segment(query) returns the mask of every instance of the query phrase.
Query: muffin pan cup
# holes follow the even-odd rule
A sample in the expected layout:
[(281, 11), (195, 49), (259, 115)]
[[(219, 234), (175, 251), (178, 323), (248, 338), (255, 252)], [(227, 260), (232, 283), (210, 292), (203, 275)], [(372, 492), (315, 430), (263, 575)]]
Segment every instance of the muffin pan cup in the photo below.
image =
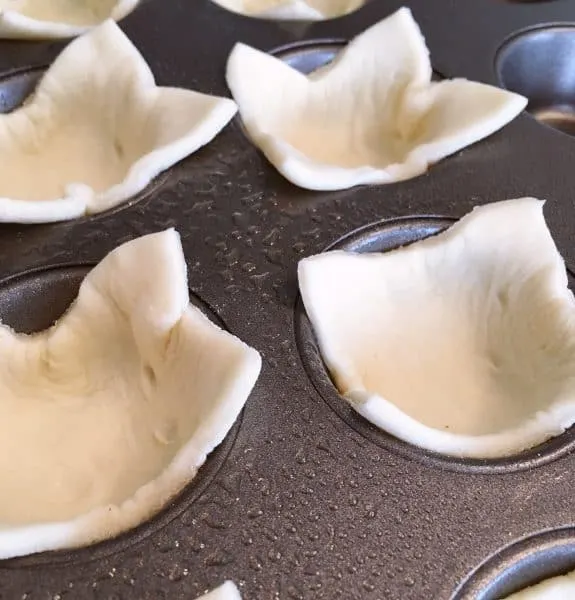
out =
[[(232, 578), (246, 600), (293, 599), (451, 600), (488, 599), (534, 581), (518, 566), (528, 556), (539, 565), (538, 578), (575, 567), (570, 530), (575, 520), (573, 433), (567, 432), (556, 449), (534, 449), (528, 460), (510, 459), (507, 465), (457, 463), (384, 441), (384, 434), (347, 418), (316, 384), (319, 378), (329, 387), (320, 359), (311, 364), (301, 348), (296, 267), (300, 258), (323, 251), (346, 235), (348, 241), (365, 239), (365, 227), (383, 220), (382, 232), (403, 219), (412, 224), (408, 235), (427, 235), (480, 204), (527, 195), (548, 199), (545, 210), (548, 225), (569, 269), (575, 265), (573, 198), (575, 141), (525, 113), (501, 131), (432, 167), (426, 175), (401, 183), (324, 193), (301, 190), (286, 182), (246, 138), (238, 117), (204, 149), (175, 166), (139, 202), (130, 202), (111, 212), (64, 223), (30, 226), (0, 225), (0, 315), (22, 331), (44, 327), (64, 309), (77, 287), (83, 269), (64, 265), (95, 264), (125, 240), (173, 226), (180, 232), (188, 264), (190, 290), (238, 337), (263, 353), (263, 370), (238, 424), (184, 492), (149, 523), (112, 541), (79, 550), (49, 553), (1, 562), (0, 599), (84, 598), (133, 600), (190, 599)], [(487, 0), (472, 3), (374, 0), (347, 17), (305, 25), (264, 21), (230, 13), (208, 0), (149, 0), (120, 24), (148, 61), (159, 85), (182, 86), (217, 95), (229, 95), (224, 78), (226, 60), (235, 41), (289, 56), (293, 64), (309, 65), (314, 44), (321, 52), (348, 39), (405, 4), (411, 8), (427, 40), (434, 68), (445, 77), (458, 76), (498, 84), (497, 52), (510, 37), (527, 28), (569, 23), (575, 13), (575, 1), (515, 3)], [(46, 68), (67, 42), (0, 42), (0, 105), (5, 111), (24, 99), (37, 69)], [(506, 572), (519, 573), (502, 587), (498, 583)], [(566, 548), (559, 562), (548, 557), (560, 547)], [(385, 247), (407, 241), (398, 234)], [(298, 62), (298, 48), (307, 55)]]

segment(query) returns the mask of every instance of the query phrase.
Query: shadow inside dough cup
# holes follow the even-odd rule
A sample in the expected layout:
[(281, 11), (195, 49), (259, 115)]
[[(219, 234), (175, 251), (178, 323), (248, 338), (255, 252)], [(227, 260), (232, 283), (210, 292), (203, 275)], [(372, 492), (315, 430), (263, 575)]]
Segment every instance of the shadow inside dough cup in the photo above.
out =
[(575, 302), (567, 284), (567, 272), (545, 223), (542, 201), (526, 198), (479, 207), (439, 235), (390, 252), (360, 254), (337, 250), (304, 259), (299, 264), (299, 289), (324, 361), (339, 392), (361, 416), (397, 438), (430, 451), (463, 458), (489, 459), (516, 455), (564, 432), (575, 421), (575, 388), (570, 375), (575, 364)]

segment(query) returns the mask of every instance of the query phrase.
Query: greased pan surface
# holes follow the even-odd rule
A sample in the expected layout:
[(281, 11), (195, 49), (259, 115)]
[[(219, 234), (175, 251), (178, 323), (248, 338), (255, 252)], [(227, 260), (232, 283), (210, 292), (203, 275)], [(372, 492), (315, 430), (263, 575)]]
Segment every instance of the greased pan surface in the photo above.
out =
[[(573, 192), (575, 185), (575, 140), (523, 114), (500, 132), (433, 167), (427, 175), (397, 184), (317, 194), (293, 187), (279, 175), (245, 137), (237, 118), (208, 146), (170, 170), (134, 201), (105, 214), (61, 224), (0, 227), (0, 317), (23, 332), (45, 327), (65, 309), (87, 269), (125, 240), (174, 225), (180, 232), (189, 268), (189, 286), (198, 303), (264, 356), (263, 372), (239, 422), (181, 497), (149, 523), (114, 540), (76, 551), (51, 553), (0, 562), (1, 600), (85, 598), (125, 600), (192, 599), (227, 579), (235, 580), (245, 600), (304, 599), (442, 600), (476, 598), (493, 599), (533, 580), (575, 567), (575, 497), (572, 491), (575, 435), (569, 433), (517, 459), (495, 462), (456, 461), (431, 455), (394, 440), (363, 422), (338, 399), (318, 358), (314, 340), (297, 299), (297, 260), (337, 243), (360, 249), (383, 249), (436, 232), (476, 205), (526, 195), (546, 198), (545, 215), (557, 245), (571, 269), (575, 267)], [(226, 12), (207, 0), (149, 0), (120, 24), (148, 61), (161, 85), (182, 86), (229, 96), (224, 79), (226, 58), (236, 40), (270, 51), (289, 44), (292, 56), (299, 44), (348, 39), (403, 5), (410, 6), (426, 37), (435, 69), (445, 77), (461, 76), (497, 84), (496, 53), (508, 36), (527, 27), (575, 20), (575, 0), (533, 3), (373, 0), (353, 15), (304, 27), (250, 19)], [(65, 43), (0, 42), (0, 107), (8, 111), (33, 87), (36, 69), (48, 66)]]

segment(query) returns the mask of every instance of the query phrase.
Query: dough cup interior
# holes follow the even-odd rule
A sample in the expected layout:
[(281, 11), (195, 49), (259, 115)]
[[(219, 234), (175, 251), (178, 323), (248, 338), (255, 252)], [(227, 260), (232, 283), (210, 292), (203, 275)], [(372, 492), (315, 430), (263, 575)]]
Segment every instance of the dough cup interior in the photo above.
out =
[(379, 427), (404, 440), (430, 450), (458, 456), (489, 458), (513, 454), (534, 446), (567, 429), (575, 419), (575, 301), (567, 286), (565, 266), (545, 225), (540, 201), (522, 198), (476, 209), (444, 233), (401, 249), (382, 254), (353, 254), (336, 250), (301, 261), (299, 268), (300, 291), (323, 357), (337, 387), (357, 411)]

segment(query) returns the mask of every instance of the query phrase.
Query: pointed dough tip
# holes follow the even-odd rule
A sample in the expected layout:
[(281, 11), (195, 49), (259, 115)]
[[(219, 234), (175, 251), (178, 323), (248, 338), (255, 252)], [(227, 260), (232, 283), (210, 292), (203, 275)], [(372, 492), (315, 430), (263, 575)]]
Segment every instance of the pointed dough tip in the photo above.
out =
[(227, 580), (218, 587), (197, 598), (196, 600), (241, 600), (241, 595), (238, 588), (233, 581)]
[(256, 49), (242, 42), (237, 42), (233, 47), (228, 58), (227, 63), (227, 72), (229, 72), (230, 66), (235, 63), (252, 59), (261, 55), (272, 56)]

